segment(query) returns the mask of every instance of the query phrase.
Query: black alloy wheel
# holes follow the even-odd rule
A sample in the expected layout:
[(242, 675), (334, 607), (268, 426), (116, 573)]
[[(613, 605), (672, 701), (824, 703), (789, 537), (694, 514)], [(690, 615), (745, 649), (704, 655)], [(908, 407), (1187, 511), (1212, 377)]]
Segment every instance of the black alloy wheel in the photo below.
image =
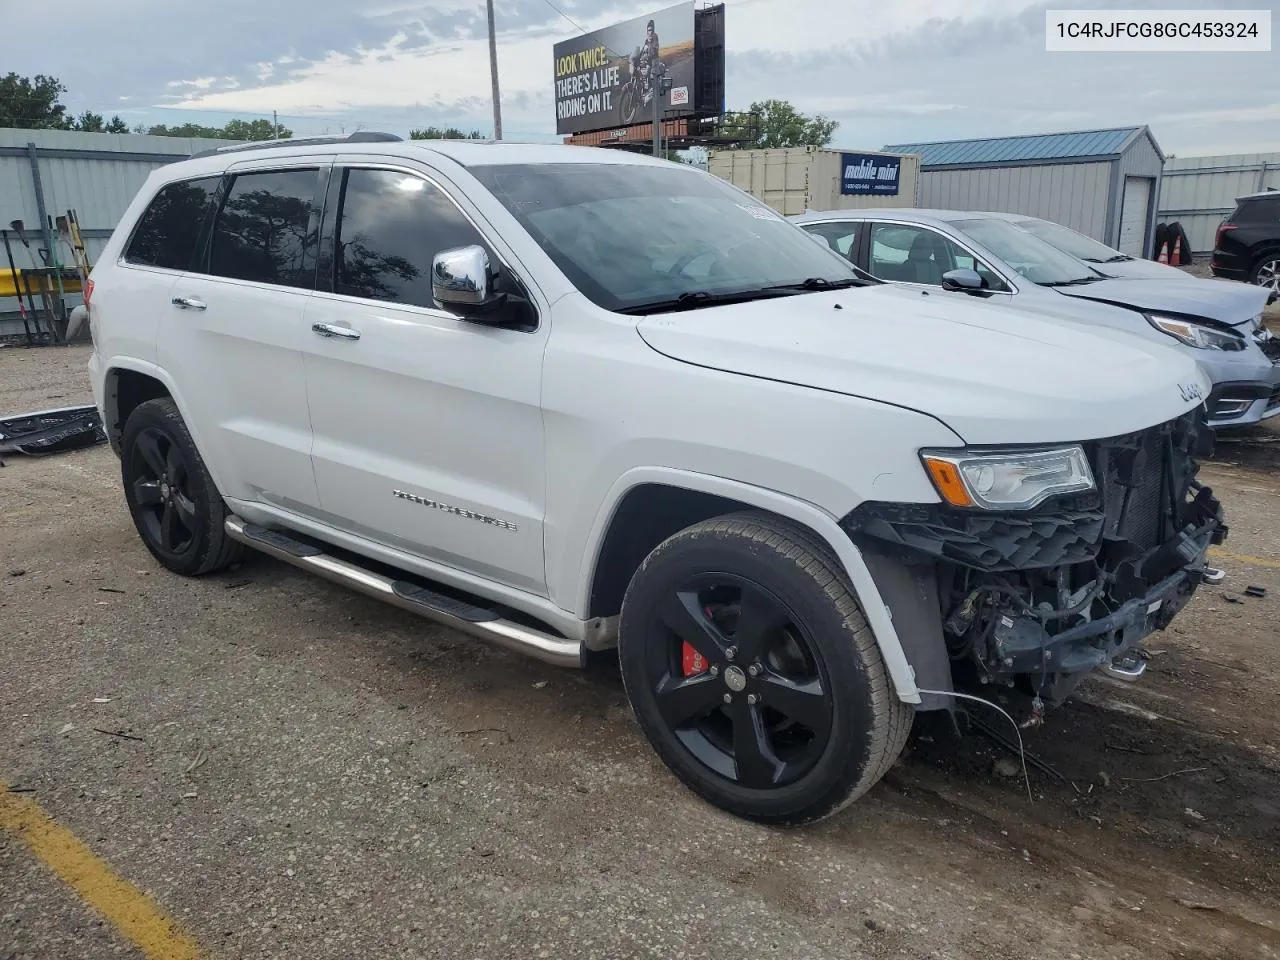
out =
[(227, 535), (224, 524), (229, 513), (174, 402), (166, 396), (141, 403), (129, 414), (120, 439), (121, 469), (126, 501), (144, 546), (169, 570), (188, 576), (210, 573), (230, 565), (241, 557), (244, 548)]
[(741, 816), (769, 823), (799, 824), (832, 814), (866, 792), (894, 762), (905, 744), (914, 712), (894, 694), (881, 654), (841, 565), (825, 542), (802, 526), (769, 514), (752, 512), (713, 518), (680, 531), (655, 547), (636, 572), (624, 596), (619, 631), (619, 657), (625, 688), (641, 729), (672, 772), (709, 802)]
[(159, 549), (178, 556), (193, 545), (197, 531), (196, 505), (190, 490), (191, 478), (188, 468), (173, 440), (157, 428), (147, 427), (136, 435), (132, 455), (136, 458), (131, 498), (137, 509), (145, 538)]
[(762, 584), (732, 574), (703, 574), (686, 579), (655, 612), (661, 639), (649, 648), (649, 676), (661, 716), (692, 755), (722, 777), (750, 788), (770, 788), (794, 782), (812, 769), (829, 744), (833, 717), (829, 685), (813, 644), (780, 599)]

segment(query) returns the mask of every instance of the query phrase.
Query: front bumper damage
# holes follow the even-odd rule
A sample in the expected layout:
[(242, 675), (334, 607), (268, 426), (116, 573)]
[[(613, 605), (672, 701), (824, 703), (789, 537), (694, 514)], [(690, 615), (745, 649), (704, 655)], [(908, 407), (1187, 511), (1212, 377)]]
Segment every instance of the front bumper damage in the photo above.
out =
[(841, 522), (872, 563), (873, 572), (894, 563), (911, 569), (915, 585), (913, 604), (932, 605), (953, 672), (973, 671), (981, 683), (1022, 684), (1030, 693), (1055, 703), (1066, 697), (1084, 675), (1132, 652), (1143, 638), (1168, 626), (1205, 577), (1207, 550), (1228, 534), (1221, 507), (1211, 490), (1195, 481), (1197, 455), (1207, 454), (1211, 436), (1201, 411), (1142, 432), (1084, 444), (1099, 489), (1089, 494), (1055, 498), (1032, 510), (999, 513), (934, 504), (863, 503)]

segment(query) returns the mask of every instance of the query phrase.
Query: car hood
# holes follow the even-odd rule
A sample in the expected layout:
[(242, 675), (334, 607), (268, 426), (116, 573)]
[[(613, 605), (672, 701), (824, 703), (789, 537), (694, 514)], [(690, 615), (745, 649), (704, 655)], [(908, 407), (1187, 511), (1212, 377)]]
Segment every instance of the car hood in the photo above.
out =
[(1209, 392), (1209, 383), (1192, 359), (1173, 349), (1136, 338), (1124, 332), (1060, 322), (1007, 306), (997, 307), (886, 285), (803, 295), (649, 316), (638, 321), (638, 333), (651, 348), (672, 359), (716, 370), (814, 388), (900, 406), (936, 417), (970, 444), (1040, 443), (1083, 440), (1124, 434), (1170, 420), (1195, 407)]
[(1109, 262), (1084, 261), (1091, 267), (1105, 274), (1120, 278), (1149, 278), (1167, 280), (1196, 279), (1176, 267), (1143, 258), (1132, 259)]
[(1203, 279), (1183, 275), (1183, 278), (1144, 278), (1128, 277), (1103, 280), (1078, 286), (1056, 287), (1057, 292), (1079, 299), (1098, 301), (1147, 311), (1208, 319), (1232, 326), (1238, 326), (1256, 320), (1266, 305), (1268, 291), (1258, 286), (1231, 281)]

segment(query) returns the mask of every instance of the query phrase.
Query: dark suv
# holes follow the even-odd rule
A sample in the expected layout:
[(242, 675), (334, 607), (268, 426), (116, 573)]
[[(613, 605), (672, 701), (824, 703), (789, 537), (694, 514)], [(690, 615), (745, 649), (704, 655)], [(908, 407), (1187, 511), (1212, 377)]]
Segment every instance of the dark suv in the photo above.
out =
[(1236, 210), (1218, 227), (1210, 268), (1215, 276), (1254, 283), (1271, 289), (1273, 300), (1280, 296), (1280, 191), (1270, 190), (1238, 198)]

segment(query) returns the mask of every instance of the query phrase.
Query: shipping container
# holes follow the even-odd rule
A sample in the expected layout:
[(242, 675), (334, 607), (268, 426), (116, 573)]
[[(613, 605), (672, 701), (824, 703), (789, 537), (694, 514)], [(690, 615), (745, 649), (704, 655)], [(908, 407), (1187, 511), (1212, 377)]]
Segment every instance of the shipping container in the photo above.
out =
[(812, 211), (916, 206), (918, 202), (920, 159), (917, 155), (864, 150), (807, 147), (715, 151), (710, 154), (708, 170), (761, 200), (778, 212), (788, 216)]

